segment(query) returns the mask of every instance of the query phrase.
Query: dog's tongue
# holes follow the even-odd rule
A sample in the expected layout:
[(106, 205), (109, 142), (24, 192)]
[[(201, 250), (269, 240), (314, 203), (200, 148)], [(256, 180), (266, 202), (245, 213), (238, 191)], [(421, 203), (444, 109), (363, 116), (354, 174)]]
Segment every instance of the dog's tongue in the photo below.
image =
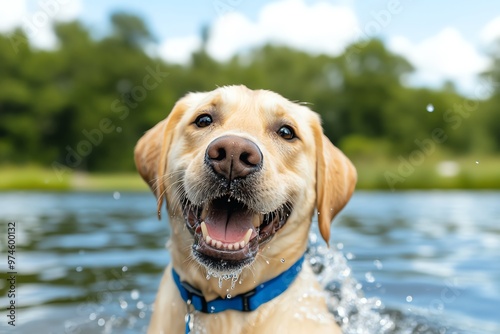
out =
[(249, 229), (255, 230), (253, 223), (253, 219), (254, 215), (239, 205), (233, 205), (227, 201), (217, 200), (213, 204), (209, 210), (209, 212), (204, 221), (207, 227), (209, 236), (213, 239), (228, 243), (234, 243), (242, 240)]

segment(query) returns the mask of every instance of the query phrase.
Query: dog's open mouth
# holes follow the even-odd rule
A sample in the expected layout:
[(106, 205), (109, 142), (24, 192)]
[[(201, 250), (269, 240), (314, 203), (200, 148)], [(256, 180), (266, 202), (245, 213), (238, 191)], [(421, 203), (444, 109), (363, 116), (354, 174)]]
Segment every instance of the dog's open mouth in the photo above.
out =
[(203, 264), (209, 268), (224, 272), (237, 270), (253, 262), (260, 245), (271, 239), (274, 234), (284, 226), (291, 212), (291, 205), (287, 202), (272, 212), (264, 213), (255, 212), (236, 199), (229, 196), (224, 196), (207, 202), (203, 205), (198, 206), (187, 202), (183, 205), (183, 210), (187, 227), (194, 236), (193, 252), (195, 257)]

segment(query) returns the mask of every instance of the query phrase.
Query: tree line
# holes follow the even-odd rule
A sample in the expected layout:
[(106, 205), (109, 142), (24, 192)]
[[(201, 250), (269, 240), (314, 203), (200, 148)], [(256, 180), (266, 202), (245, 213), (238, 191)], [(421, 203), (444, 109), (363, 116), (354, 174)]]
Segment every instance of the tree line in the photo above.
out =
[(458, 94), (451, 81), (439, 89), (407, 87), (403, 81), (415, 70), (407, 60), (390, 52), (380, 40), (375, 39), (360, 41), (349, 46), (341, 56), (315, 55), (283, 46), (267, 45), (236, 56), (225, 62), (215, 61), (204, 49), (210, 34), (205, 29), (203, 46), (191, 55), (191, 61), (185, 65), (170, 64), (146, 51), (156, 41), (141, 18), (125, 13), (116, 13), (110, 17), (112, 29), (108, 35), (100, 38), (93, 37), (90, 29), (77, 21), (54, 26), (59, 46), (53, 50), (38, 50), (31, 47), (25, 34), (20, 30), (0, 36), (0, 164), (20, 164), (33, 163), (52, 167), (62, 173), (67, 169), (87, 171), (124, 171), (133, 169), (132, 151), (137, 140), (143, 133), (167, 115), (177, 99), (191, 91), (203, 91), (230, 84), (243, 84), (249, 87), (273, 90), (292, 100), (308, 102), (313, 110), (321, 114), (325, 133), (349, 155), (357, 157), (380, 155), (389, 157), (407, 153), (433, 137), (437, 128), (447, 136), (438, 146), (446, 154), (455, 155), (475, 153), (494, 154), (500, 151), (500, 66), (500, 52), (491, 53), (492, 65), (488, 72), (482, 74), (484, 83), (477, 88), (490, 96), (486, 99), (468, 98)]

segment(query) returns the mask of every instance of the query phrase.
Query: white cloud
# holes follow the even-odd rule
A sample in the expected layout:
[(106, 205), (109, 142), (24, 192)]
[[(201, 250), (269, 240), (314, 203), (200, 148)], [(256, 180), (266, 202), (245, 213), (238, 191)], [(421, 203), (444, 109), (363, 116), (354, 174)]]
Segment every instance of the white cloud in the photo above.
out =
[[(361, 30), (354, 12), (351, 8), (345, 5), (335, 5), (325, 2), (321, 2), (307, 5), (303, 0), (283, 0), (272, 2), (264, 6), (254, 22), (239, 12), (232, 12), (219, 16), (213, 24), (210, 33), (210, 39), (207, 46), (208, 53), (218, 60), (226, 60), (237, 53), (270, 42), (293, 47), (314, 53), (340, 54), (345, 46), (357, 39)], [(193, 36), (187, 36), (166, 40), (160, 47), (160, 54), (164, 59), (178, 63), (187, 63), (190, 53), (198, 48), (201, 42)]]
[(484, 45), (488, 46), (492, 43), (497, 41), (500, 37), (500, 16), (499, 16), (494, 19), (485, 25), (483, 29), (481, 31), (479, 36), (481, 41)]
[(349, 7), (322, 2), (308, 5), (302, 0), (285, 0), (271, 3), (264, 6), (255, 23), (239, 13), (230, 13), (218, 19), (211, 30), (211, 38), (208, 45), (208, 52), (218, 60), (225, 60), (241, 50), (261, 45), (267, 42), (271, 42), (302, 49), (314, 53), (340, 54), (347, 44), (355, 40), (359, 33), (359, 25), (353, 10)]
[(0, 9), (1, 7), (0, 16), (0, 32), (7, 32), (12, 30), (19, 26), (22, 20), (23, 16), (26, 12), (26, 1), (22, 0), (15, 1), (9, 0), (0, 0)]
[(444, 80), (453, 80), (461, 92), (474, 92), (478, 85), (477, 78), (478, 73), (485, 70), (489, 63), (487, 58), (479, 53), (474, 45), (465, 40), (457, 30), (453, 28), (445, 28), (437, 34), (426, 39), (418, 43), (413, 43), (406, 38), (401, 36), (390, 38), (388, 46), (392, 51), (401, 55), (408, 59), (417, 69), (410, 82), (419, 86), (438, 86), (442, 84)]
[(78, 18), (78, 16), (82, 13), (83, 7), (82, 0), (51, 0), (52, 2), (59, 3), (59, 7), (55, 12), (53, 16), (54, 20), (68, 22), (66, 21), (71, 21)]
[(201, 44), (201, 37), (194, 35), (190, 36), (177, 38), (170, 38), (165, 41), (160, 45), (159, 49), (159, 53), (160, 57), (170, 62), (177, 63), (185, 63), (189, 60), (192, 53), (196, 50), (200, 48)]
[(51, 27), (55, 21), (68, 21), (76, 19), (82, 11), (82, 0), (51, 0), (39, 1), (35, 3), (31, 1), (33, 3), (32, 10), (30, 11), (25, 0), (14, 1), (4, 0), (0, 0), (0, 7), (2, 10), (0, 13), (0, 31), (11, 31), (17, 27), (21, 27), (27, 35), (31, 44), (38, 48), (46, 49), (50, 49), (55, 47), (57, 43), (56, 37)]

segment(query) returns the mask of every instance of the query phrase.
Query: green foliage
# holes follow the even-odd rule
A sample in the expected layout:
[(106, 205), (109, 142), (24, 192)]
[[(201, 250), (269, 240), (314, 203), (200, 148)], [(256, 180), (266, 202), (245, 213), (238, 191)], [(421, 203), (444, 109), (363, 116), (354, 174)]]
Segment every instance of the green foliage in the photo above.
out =
[[(407, 155), (417, 147), (415, 142), (430, 138), (434, 129), (441, 128), (447, 137), (438, 150), (452, 154), (490, 154), (500, 151), (500, 59), (498, 53), (492, 53), (492, 67), (486, 75), (496, 89), (488, 101), (469, 100), (456, 93), (451, 83), (446, 84), (442, 90), (417, 89), (404, 86), (404, 78), (414, 70), (408, 61), (390, 52), (380, 40), (363, 41), (349, 46), (341, 56), (314, 55), (282, 46), (267, 45), (235, 56), (227, 62), (219, 62), (209, 57), (205, 47), (210, 37), (208, 28), (203, 28), (203, 46), (192, 55), (190, 63), (183, 66), (166, 63), (145, 52), (155, 41), (146, 24), (138, 17), (124, 13), (116, 13), (110, 17), (112, 28), (110, 34), (100, 39), (93, 38), (89, 29), (78, 22), (62, 23), (55, 26), (59, 47), (50, 51), (42, 51), (31, 48), (24, 33), (19, 30), (9, 35), (0, 35), (0, 163), (7, 164), (35, 163), (52, 167), (58, 176), (65, 176), (71, 171), (133, 171), (132, 151), (137, 140), (146, 130), (168, 115), (176, 100), (190, 91), (203, 91), (230, 84), (244, 84), (252, 88), (271, 89), (295, 101), (309, 102), (311, 108), (321, 114), (326, 134), (348, 154), (364, 162), (381, 156), (393, 159), (400, 154)], [(433, 113), (426, 110), (428, 103), (434, 105)]]

